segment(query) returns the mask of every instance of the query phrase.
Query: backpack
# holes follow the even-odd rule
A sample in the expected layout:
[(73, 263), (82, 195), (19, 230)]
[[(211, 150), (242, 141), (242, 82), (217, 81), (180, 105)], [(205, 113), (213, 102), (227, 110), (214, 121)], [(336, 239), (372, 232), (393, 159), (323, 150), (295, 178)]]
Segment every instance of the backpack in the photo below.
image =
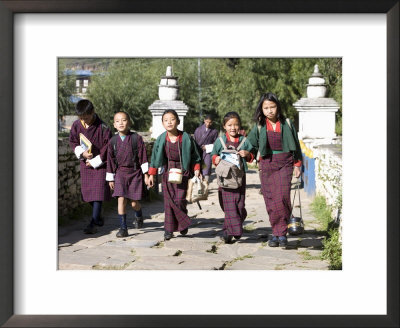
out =
[[(132, 161), (134, 164), (134, 168), (136, 171), (137, 167), (137, 142), (137, 134), (136, 132), (132, 132), (131, 137), (132, 149), (133, 157)], [(114, 162), (116, 166), (117, 169), (118, 165), (118, 164), (116, 160), (117, 152), (116, 146), (117, 142), (117, 139), (119, 136), (118, 132), (117, 134), (113, 135), (111, 139), (110, 140), (111, 145), (112, 145), (114, 157)]]
[(242, 186), (243, 179), (244, 173), (243, 164), (238, 154), (238, 152), (246, 140), (245, 136), (242, 141), (235, 150), (232, 146), (229, 150), (221, 137), (219, 137), (221, 143), (224, 149), (223, 152), (227, 154), (232, 154), (233, 157), (237, 156), (239, 164), (239, 168), (236, 164), (224, 159), (221, 155), (221, 160), (217, 166), (215, 171), (217, 176), (217, 183), (219, 187), (230, 189), (236, 189)]

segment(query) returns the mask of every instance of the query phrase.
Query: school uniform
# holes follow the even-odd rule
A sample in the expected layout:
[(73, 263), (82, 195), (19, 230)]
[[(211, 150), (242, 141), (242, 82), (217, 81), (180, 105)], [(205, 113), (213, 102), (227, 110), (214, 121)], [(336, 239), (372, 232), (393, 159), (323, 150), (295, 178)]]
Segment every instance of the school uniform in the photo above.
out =
[(259, 148), (260, 153), (259, 164), (261, 184), (261, 188), (273, 233), (274, 236), (285, 236), (287, 233), (287, 226), (291, 211), (291, 202), (290, 198), (291, 182), (293, 174), (293, 166), (301, 166), (301, 151), (297, 135), (291, 122), (290, 127), (286, 120), (283, 122), (277, 121), (275, 131), (270, 123), (267, 119), (265, 124), (259, 129), (256, 125), (250, 133), (248, 138), (253, 145), (256, 152)]
[(140, 135), (136, 134), (137, 154), (133, 154), (132, 143), (132, 131), (125, 136), (116, 135), (115, 152), (111, 143), (108, 144), (107, 159), (107, 170), (106, 181), (114, 181), (114, 188), (113, 197), (122, 197), (133, 200), (141, 200), (143, 192), (143, 174), (147, 173), (148, 169), (148, 163), (146, 150), (143, 139)]
[[(112, 135), (110, 130), (101, 120), (96, 114), (95, 119), (92, 125), (87, 128), (85, 127), (83, 122), (77, 119), (72, 125), (69, 138), (70, 145), (75, 154), (80, 161), (81, 192), (82, 198), (85, 202), (102, 201), (106, 201), (110, 199), (110, 190), (105, 178), (106, 176), (107, 152), (108, 142)], [(92, 150), (93, 158), (89, 161), (92, 166), (86, 166), (86, 161), (82, 156), (84, 150), (80, 145), (80, 133), (86, 136), (92, 144)]]
[[(178, 131), (178, 137), (175, 142), (171, 142), (166, 131), (160, 135), (155, 142), (152, 153), (151, 163), (148, 174), (153, 175), (157, 174), (157, 169), (162, 168), (163, 173), (162, 182), (164, 201), (164, 214), (165, 212), (164, 228), (166, 232), (182, 231), (189, 227), (191, 223), (189, 216), (188, 216), (186, 196), (188, 181), (192, 176), (194, 170), (200, 170), (200, 156), (194, 141), (186, 132)], [(182, 182), (179, 184), (168, 183), (168, 172), (169, 168), (178, 168), (182, 169)]]
[[(230, 189), (219, 187), (218, 190), (219, 203), (221, 208), (225, 214), (223, 229), (229, 236), (241, 236), (243, 232), (243, 223), (247, 215), (247, 212), (245, 207), (246, 179), (246, 174), (243, 175), (242, 186), (236, 189)], [(241, 135), (232, 142), (227, 134), (222, 136), (223, 139), (227, 147), (232, 146), (237, 148), (242, 141), (244, 137)], [(213, 161), (215, 165), (215, 158), (220, 155), (224, 148), (223, 147), (219, 139), (217, 139), (214, 144), (213, 150), (211, 154)], [(244, 150), (251, 151), (252, 147), (251, 143), (246, 140), (240, 150)], [(246, 159), (241, 157), (244, 171), (247, 172), (248, 168), (246, 163)], [(253, 161), (254, 157), (252, 153), (249, 153), (247, 160), (249, 162)]]
[[(213, 144), (218, 137), (218, 132), (216, 129), (212, 128), (206, 128), (205, 124), (202, 125), (195, 130), (194, 137), (195, 140), (197, 144), (201, 147), (207, 145)], [(204, 163), (204, 167), (202, 169), (202, 176), (206, 176), (211, 174), (211, 158), (210, 153), (207, 153), (204, 149), (202, 152), (202, 159)]]

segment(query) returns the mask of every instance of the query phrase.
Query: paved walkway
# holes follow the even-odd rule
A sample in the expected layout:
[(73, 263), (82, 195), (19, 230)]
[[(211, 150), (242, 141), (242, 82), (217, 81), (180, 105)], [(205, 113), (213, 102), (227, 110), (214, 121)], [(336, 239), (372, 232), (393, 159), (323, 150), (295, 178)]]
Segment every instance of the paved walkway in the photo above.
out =
[[(163, 201), (143, 203), (144, 225), (143, 229), (133, 229), (131, 219), (129, 219), (129, 237), (121, 239), (115, 237), (119, 224), (116, 209), (104, 212), (105, 223), (95, 235), (85, 235), (82, 231), (88, 222), (88, 218), (59, 228), (59, 269), (148, 270), (163, 270), (167, 269), (178, 270), (328, 270), (328, 263), (320, 259), (323, 234), (317, 230), (319, 224), (309, 211), (310, 200), (301, 189), (303, 219), (305, 223), (305, 233), (300, 236), (288, 236), (288, 245), (286, 249), (268, 247), (266, 234), (271, 235), (271, 229), (262, 196), (259, 192), (260, 184), (257, 171), (252, 168), (247, 174), (246, 208), (248, 212), (244, 225), (244, 233), (241, 239), (231, 244), (224, 244), (220, 239), (224, 215), (219, 206), (216, 181), (211, 181), (209, 199), (201, 202), (202, 210), (195, 204), (188, 205), (189, 214), (192, 218), (192, 225), (187, 236), (183, 237), (178, 233), (169, 241), (163, 241)], [(133, 217), (133, 211), (128, 209), (128, 219)], [(294, 211), (295, 216), (299, 213), (298, 206)]]

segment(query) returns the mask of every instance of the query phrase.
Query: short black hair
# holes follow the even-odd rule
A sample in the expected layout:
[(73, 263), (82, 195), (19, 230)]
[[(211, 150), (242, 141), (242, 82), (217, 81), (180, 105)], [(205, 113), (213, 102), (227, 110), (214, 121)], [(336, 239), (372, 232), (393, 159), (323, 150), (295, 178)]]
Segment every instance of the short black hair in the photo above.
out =
[(79, 116), (83, 115), (92, 114), (94, 111), (94, 107), (91, 101), (90, 101), (86, 99), (79, 100), (75, 107), (76, 113)]
[(131, 122), (130, 116), (127, 112), (123, 111), (118, 111), (114, 113), (114, 118), (115, 116), (115, 115), (121, 113), (125, 114), (129, 122)]
[(168, 109), (164, 111), (162, 115), (162, 121), (165, 114), (166, 115), (168, 113), (170, 113), (174, 115), (178, 123), (179, 124), (180, 124), (180, 120), (178, 115), (176, 111), (172, 109)]
[(204, 116), (204, 120), (209, 120), (213, 121), (213, 116), (210, 114), (208, 114)]
[(223, 119), (223, 126), (225, 126), (226, 122), (233, 118), (234, 118), (238, 119), (240, 127), (241, 127), (241, 120), (239, 114), (236, 112), (233, 111), (231, 112), (226, 113)]
[(277, 106), (277, 119), (282, 123), (284, 122), (286, 118), (283, 113), (282, 111), (280, 102), (278, 98), (274, 93), (268, 92), (261, 95), (261, 96), (254, 115), (254, 121), (258, 124), (265, 125), (266, 116), (264, 114), (262, 108), (262, 106), (265, 100), (271, 101), (275, 103)]

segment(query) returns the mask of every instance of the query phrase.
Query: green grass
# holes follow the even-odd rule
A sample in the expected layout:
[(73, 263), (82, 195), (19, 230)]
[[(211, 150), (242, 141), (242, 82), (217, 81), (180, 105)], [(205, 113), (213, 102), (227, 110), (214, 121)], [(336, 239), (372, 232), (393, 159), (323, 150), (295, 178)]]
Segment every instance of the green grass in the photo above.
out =
[(316, 196), (314, 200), (311, 204), (311, 210), (320, 224), (322, 226), (318, 229), (320, 230), (327, 231), (332, 220), (331, 213), (331, 209), (326, 203), (326, 199), (322, 196)]
[(248, 258), (253, 258), (255, 257), (249, 254), (239, 257), (232, 259), (234, 260), (224, 262), (220, 269), (221, 270), (223, 270), (228, 267), (233, 265), (235, 262), (242, 261)]
[(205, 251), (207, 252), (216, 254), (217, 252), (218, 247), (216, 245), (212, 245), (211, 249)]
[(285, 265), (283, 264), (279, 264), (275, 266), (274, 270), (283, 270)]
[(251, 232), (255, 230), (257, 228), (253, 225), (255, 224), (249, 224), (243, 227), (243, 229), (244, 232)]
[(321, 256), (313, 256), (308, 252), (310, 251), (304, 250), (306, 251), (298, 252), (298, 254), (303, 256), (303, 260), (321, 260)]
[(161, 248), (165, 246), (165, 243), (162, 241), (158, 241), (156, 245), (152, 246), (152, 248)]
[[(338, 226), (332, 218), (331, 215), (331, 207), (327, 205), (325, 199), (321, 196), (317, 196), (311, 205), (311, 209), (313, 213), (320, 223), (321, 224), (321, 228), (327, 235), (323, 241), (323, 249), (322, 253), (321, 258), (329, 262), (329, 269), (334, 270), (342, 270), (342, 246), (339, 240), (339, 235)], [(341, 207), (341, 201), (340, 204)]]
[(107, 266), (99, 265), (93, 265), (92, 268), (94, 270), (123, 270), (127, 268), (130, 264), (134, 262), (135, 261), (132, 261), (119, 266), (117, 265), (105, 265)]
[(341, 244), (339, 240), (339, 233), (338, 229), (332, 229), (327, 233), (329, 233), (329, 237), (325, 239), (322, 243), (324, 248), (322, 252), (322, 258), (329, 261), (330, 264), (329, 269), (334, 270), (342, 270), (342, 248)]

